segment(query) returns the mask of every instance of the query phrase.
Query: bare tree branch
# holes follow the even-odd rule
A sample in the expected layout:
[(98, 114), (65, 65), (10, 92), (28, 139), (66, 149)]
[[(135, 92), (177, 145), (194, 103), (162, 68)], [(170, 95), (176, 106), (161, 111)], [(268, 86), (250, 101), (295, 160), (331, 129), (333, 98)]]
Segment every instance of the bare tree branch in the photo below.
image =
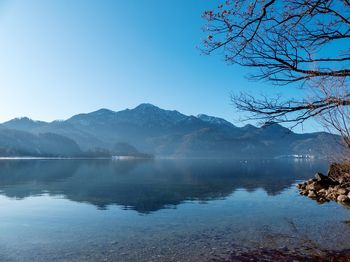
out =
[(203, 17), (208, 21), (204, 31), (209, 35), (203, 42), (203, 50), (207, 55), (221, 49), (227, 62), (257, 69), (250, 77), (255, 80), (267, 80), (277, 85), (297, 84), (312, 93), (312, 96), (299, 99), (290, 99), (261, 97), (257, 98), (245, 93), (232, 96), (232, 102), (237, 109), (249, 113), (248, 119), (252, 119), (264, 122), (286, 122), (298, 125), (311, 118), (317, 118), (325, 125), (328, 130), (339, 133), (344, 139), (346, 145), (350, 148), (350, 92), (349, 88), (350, 66), (350, 0), (228, 0), (216, 9), (204, 12)]

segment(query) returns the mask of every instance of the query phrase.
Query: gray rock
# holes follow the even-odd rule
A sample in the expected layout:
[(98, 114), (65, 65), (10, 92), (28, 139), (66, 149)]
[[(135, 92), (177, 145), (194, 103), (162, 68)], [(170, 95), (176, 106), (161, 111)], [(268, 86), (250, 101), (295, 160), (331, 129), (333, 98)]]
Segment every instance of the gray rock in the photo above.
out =
[(330, 186), (328, 189), (329, 192), (333, 192), (337, 190), (334, 189), (334, 187)]
[(315, 182), (313, 185), (314, 190), (317, 191), (324, 189), (329, 186), (324, 185), (324, 183), (322, 182)]
[(326, 195), (327, 197), (327, 199), (334, 200), (336, 200), (338, 195), (333, 192), (331, 192)]
[(349, 198), (345, 195), (340, 195), (337, 197), (337, 201), (340, 202), (348, 202), (349, 200)]
[(299, 194), (304, 195), (308, 195), (309, 191), (307, 190), (303, 190), (299, 192), (301, 193)]
[(297, 184), (297, 188), (302, 189), (303, 189), (304, 186), (305, 188), (304, 184), (300, 183), (301, 184)]
[(312, 198), (316, 198), (317, 196), (313, 190), (310, 190), (308, 194), (308, 197)]
[(308, 190), (314, 190), (314, 183), (311, 183), (307, 185), (306, 188)]
[(332, 186), (337, 184), (339, 183), (335, 181), (329, 177), (324, 175), (320, 173), (316, 173), (315, 177), (316, 181), (317, 179), (316, 184), (320, 186), (317, 187), (329, 188), (327, 187)]
[(346, 189), (344, 188), (339, 188), (338, 190), (338, 194), (342, 195), (346, 195), (350, 192)]
[(323, 188), (319, 190), (318, 193), (322, 194), (326, 194), (327, 190)]
[(321, 181), (329, 179), (329, 178), (321, 173), (316, 173), (315, 178), (317, 181)]
[(326, 199), (322, 197), (320, 197), (320, 198), (316, 200), (321, 203), (327, 202), (326, 201)]

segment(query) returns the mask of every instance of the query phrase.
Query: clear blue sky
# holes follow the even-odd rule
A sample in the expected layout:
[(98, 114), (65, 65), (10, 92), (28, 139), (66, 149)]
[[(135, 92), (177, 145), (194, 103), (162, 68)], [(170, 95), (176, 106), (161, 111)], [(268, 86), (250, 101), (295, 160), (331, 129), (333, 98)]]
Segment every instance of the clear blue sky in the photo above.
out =
[[(231, 105), (230, 94), (235, 92), (246, 91), (254, 93), (275, 94), (283, 91), (290, 96), (299, 96), (299, 92), (291, 88), (284, 90), (265, 83), (248, 81), (245, 76), (249, 73), (248, 69), (237, 66), (227, 66), (219, 54), (209, 57), (204, 55), (197, 49), (204, 35), (201, 29), (204, 24), (201, 15), (203, 11), (212, 8), (215, 2), (198, 0), (177, 0), (171, 1), (149, 0), (145, 1), (137, 0), (58, 0), (0, 1), (0, 78), (1, 84), (0, 107), (0, 122), (16, 117), (24, 116), (47, 121), (67, 118), (77, 113), (93, 111), (102, 108), (117, 110), (134, 107), (143, 102), (151, 103), (166, 109), (176, 109), (186, 114), (204, 113), (222, 117), (237, 124), (238, 116)], [(305, 126), (306, 131), (313, 130), (312, 124)]]

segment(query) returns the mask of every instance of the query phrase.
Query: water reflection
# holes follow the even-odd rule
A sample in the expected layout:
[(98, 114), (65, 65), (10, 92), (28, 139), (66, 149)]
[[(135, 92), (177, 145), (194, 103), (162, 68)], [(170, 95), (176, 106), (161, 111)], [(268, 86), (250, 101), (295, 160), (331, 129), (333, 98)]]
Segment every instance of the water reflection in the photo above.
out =
[(224, 198), (238, 189), (243, 188), (250, 192), (260, 188), (264, 190), (270, 195), (275, 195), (287, 188), (297, 180), (306, 179), (316, 171), (323, 171), (327, 168), (326, 163), (314, 161), (303, 162), (287, 161), (260, 161), (250, 162), (227, 160), (170, 160), (124, 161), (90, 160), (18, 160), (16, 161), (0, 161), (0, 193), (11, 198), (23, 199), (27, 197), (45, 194), (54, 195), (61, 195), (72, 201), (90, 203), (101, 209), (105, 209), (114, 204), (143, 213), (153, 212), (165, 208), (174, 207), (183, 202), (189, 200), (207, 201)]

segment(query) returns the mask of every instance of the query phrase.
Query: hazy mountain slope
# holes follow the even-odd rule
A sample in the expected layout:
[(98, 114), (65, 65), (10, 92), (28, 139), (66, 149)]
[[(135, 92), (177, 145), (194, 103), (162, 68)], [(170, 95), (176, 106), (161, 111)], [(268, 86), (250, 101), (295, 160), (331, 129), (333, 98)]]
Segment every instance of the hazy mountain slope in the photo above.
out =
[(55, 121), (46, 125), (35, 128), (30, 131), (35, 134), (46, 133), (53, 133), (61, 135), (69, 138), (73, 140), (79, 145), (82, 150), (85, 150), (97, 148), (108, 148), (109, 142), (99, 139), (99, 134), (93, 134), (93, 132), (90, 132), (83, 127), (78, 126), (70, 123), (66, 121)]
[(51, 133), (47, 133), (36, 135), (32, 134), (28, 132), (10, 129), (2, 127), (0, 129), (0, 156), (76, 156), (81, 154), (81, 151), (78, 145), (72, 140), (68, 138), (55, 134)]
[(315, 155), (321, 157), (328, 157), (333, 160), (338, 156), (343, 154), (346, 149), (341, 142), (341, 139), (337, 136), (332, 135), (328, 133), (322, 132), (307, 134), (293, 134), (297, 138), (290, 144), (291, 152), (294, 154), (304, 154)]

